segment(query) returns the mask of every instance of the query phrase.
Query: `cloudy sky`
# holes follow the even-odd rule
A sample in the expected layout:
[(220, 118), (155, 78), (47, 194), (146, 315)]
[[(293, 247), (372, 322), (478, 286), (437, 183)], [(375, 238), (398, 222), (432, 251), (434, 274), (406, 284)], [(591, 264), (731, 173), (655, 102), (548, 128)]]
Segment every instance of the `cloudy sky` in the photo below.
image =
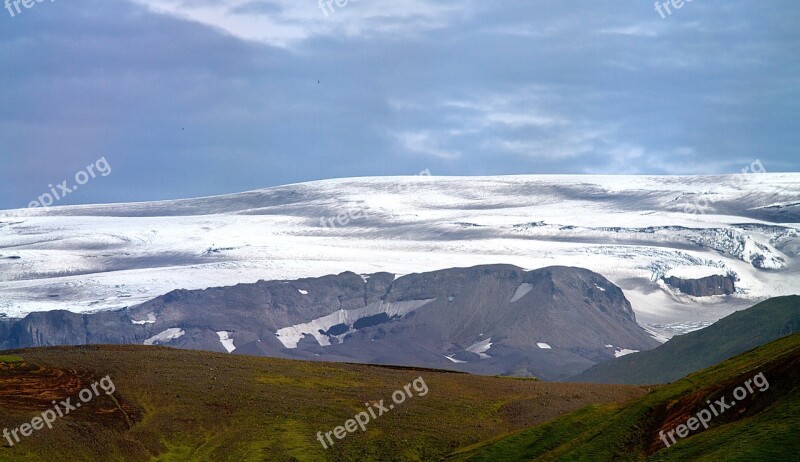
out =
[(768, 171), (800, 171), (800, 4), (796, 1), (695, 0), (663, 18), (647, 0), (531, 0), (525, 1), (351, 0), (341, 7), (312, 0), (57, 0), (0, 12), (0, 63), (4, 77), (0, 92), (0, 209), (24, 207), (54, 186), (104, 156), (113, 173), (95, 178), (57, 204), (150, 200), (219, 194), (324, 178), (376, 175), (413, 175), (427, 168), (435, 175), (479, 175), (545, 173), (627, 173), (682, 174), (736, 173), (758, 158)]

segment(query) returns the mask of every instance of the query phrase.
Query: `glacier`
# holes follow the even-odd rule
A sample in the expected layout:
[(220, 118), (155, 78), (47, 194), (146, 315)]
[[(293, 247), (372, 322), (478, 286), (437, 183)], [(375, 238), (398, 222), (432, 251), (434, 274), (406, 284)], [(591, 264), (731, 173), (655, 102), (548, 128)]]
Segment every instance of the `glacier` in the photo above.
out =
[[(0, 317), (22, 317), (31, 312), (61, 309), (81, 313), (130, 307), (177, 289), (198, 289), (264, 280), (293, 279), (352, 271), (363, 275), (385, 270), (398, 275), (482, 264), (509, 263), (529, 270), (554, 265), (583, 267), (598, 272), (623, 289), (642, 325), (665, 338), (687, 330), (683, 326), (704, 325), (768, 297), (798, 293), (800, 282), (797, 257), (800, 252), (800, 173), (749, 174), (745, 182), (737, 175), (699, 176), (651, 176), (535, 175), (479, 177), (408, 176), (324, 180), (220, 196), (156, 202), (70, 206), (0, 211)], [(659, 282), (667, 275), (732, 274), (737, 278), (735, 295), (697, 298), (677, 293)], [(364, 218), (333, 227), (320, 225), (320, 219), (356, 209)], [(686, 205), (713, 197), (701, 214)]]

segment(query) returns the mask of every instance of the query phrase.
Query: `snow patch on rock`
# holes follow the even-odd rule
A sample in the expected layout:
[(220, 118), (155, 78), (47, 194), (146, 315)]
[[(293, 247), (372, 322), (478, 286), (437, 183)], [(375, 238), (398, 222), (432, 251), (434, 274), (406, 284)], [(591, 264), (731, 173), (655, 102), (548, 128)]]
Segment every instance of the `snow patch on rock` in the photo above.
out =
[(626, 349), (622, 348), (617, 348), (615, 352), (614, 353), (615, 357), (617, 358), (630, 354), (639, 352), (639, 350)]
[[(390, 317), (397, 316), (403, 316), (431, 302), (435, 299), (395, 302), (386, 302), (382, 301), (369, 304), (365, 307), (353, 310), (339, 310), (320, 318), (315, 319), (309, 322), (281, 328), (276, 332), (276, 336), (287, 349), (296, 349), (299, 342), (305, 335), (310, 335), (316, 339), (320, 346), (331, 346), (329, 335), (321, 333), (329, 331), (331, 327), (341, 324), (351, 326), (359, 319), (384, 313)], [(339, 337), (340, 342), (346, 334), (351, 332), (352, 328)]]
[(487, 359), (492, 357), (485, 353), (492, 347), (491, 336), (490, 338), (482, 340), (473, 344), (466, 348), (466, 351), (477, 354), (481, 359)]
[(528, 283), (523, 283), (518, 286), (509, 302), (510, 303), (516, 302), (523, 297), (532, 290), (533, 286)]
[(233, 352), (236, 348), (233, 341), (231, 337), (232, 332), (224, 331), (218, 331), (217, 334), (219, 338), (221, 343), (228, 353)]
[(152, 324), (156, 322), (156, 315), (152, 312), (147, 314), (147, 316), (145, 320), (137, 321), (132, 319), (131, 322), (134, 324), (139, 325)]
[(178, 338), (182, 337), (185, 333), (184, 329), (176, 328), (170, 328), (154, 336), (147, 339), (142, 343), (145, 345), (155, 345), (163, 343), (167, 343)]

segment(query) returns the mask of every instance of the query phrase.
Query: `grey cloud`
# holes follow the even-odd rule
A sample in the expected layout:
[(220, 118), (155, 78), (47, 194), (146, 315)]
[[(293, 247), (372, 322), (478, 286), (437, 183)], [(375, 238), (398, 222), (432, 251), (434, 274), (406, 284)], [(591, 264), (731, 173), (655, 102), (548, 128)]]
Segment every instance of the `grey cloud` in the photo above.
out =
[[(769, 171), (796, 171), (800, 165), (799, 81), (800, 5), (787, 0), (759, 3), (732, 0), (721, 3), (695, 1), (663, 21), (646, 1), (441, 2), (429, 1), (353, 2), (326, 19), (314, 1), (164, 1), (173, 11), (161, 11), (146, 2), (80, 0), (39, 4), (14, 18), (0, 12), (0, 62), (6, 71), (0, 93), (0, 208), (21, 207), (102, 155), (107, 158), (114, 172), (64, 199), (60, 204), (161, 199), (225, 193), (321, 178), (370, 175), (412, 175), (427, 167), (437, 175), (548, 173), (733, 173), (758, 158)], [(226, 15), (199, 17), (202, 7), (222, 8)]]

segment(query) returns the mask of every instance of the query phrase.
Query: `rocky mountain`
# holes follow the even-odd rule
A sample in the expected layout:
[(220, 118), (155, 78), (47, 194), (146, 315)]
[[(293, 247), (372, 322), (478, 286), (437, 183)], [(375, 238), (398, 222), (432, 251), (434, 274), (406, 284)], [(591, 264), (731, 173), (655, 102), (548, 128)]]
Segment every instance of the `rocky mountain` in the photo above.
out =
[(104, 344), (145, 344), (290, 358), (433, 367), (487, 374), (531, 375), (547, 379), (564, 378), (622, 354), (654, 348), (660, 344), (639, 324), (622, 290), (598, 274), (581, 268), (550, 267), (528, 272), (510, 265), (486, 265), (469, 268), (457, 268), (398, 277), (386, 272), (363, 275), (348, 272), (330, 276), (284, 281), (268, 281), (202, 290), (176, 290), (142, 304), (122, 310), (82, 314), (60, 311), (30, 313), (26, 318), (0, 321), (0, 349), (61, 345)]

